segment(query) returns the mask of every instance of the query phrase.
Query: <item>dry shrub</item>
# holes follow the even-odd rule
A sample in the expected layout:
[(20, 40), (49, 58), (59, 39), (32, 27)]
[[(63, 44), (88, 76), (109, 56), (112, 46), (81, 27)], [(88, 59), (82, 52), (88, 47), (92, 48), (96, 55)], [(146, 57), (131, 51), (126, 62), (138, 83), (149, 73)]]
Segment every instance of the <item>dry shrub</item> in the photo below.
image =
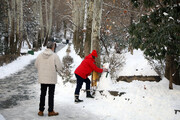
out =
[(164, 61), (155, 60), (150, 57), (145, 57), (148, 61), (149, 63), (158, 75), (162, 77), (163, 75), (164, 77), (165, 71), (165, 61), (163, 60)]
[(109, 67), (109, 71), (112, 79), (116, 79), (118, 76), (117, 75), (119, 71), (123, 65), (125, 61), (124, 55), (123, 54), (113, 53), (108, 56), (110, 57), (106, 56), (104, 58), (104, 63), (109, 63), (110, 64)]

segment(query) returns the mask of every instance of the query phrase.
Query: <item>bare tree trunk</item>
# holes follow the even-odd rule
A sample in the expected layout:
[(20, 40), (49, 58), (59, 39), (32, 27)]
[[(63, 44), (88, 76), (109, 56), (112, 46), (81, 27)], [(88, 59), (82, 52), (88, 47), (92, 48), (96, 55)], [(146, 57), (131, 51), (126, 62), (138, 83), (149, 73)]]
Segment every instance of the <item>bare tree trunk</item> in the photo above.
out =
[(6, 1), (8, 8), (6, 9), (8, 9), (7, 13), (8, 17), (7, 16), (5, 20), (6, 28), (6, 33), (7, 35), (5, 37), (5, 55), (8, 55), (10, 51), (9, 50), (9, 29), (11, 26), (11, 16), (10, 5), (8, 0), (6, 0)]
[(80, 15), (79, 13), (80, 17), (78, 18), (80, 18), (79, 27), (79, 40), (78, 38), (79, 44), (79, 54), (83, 59), (84, 55), (84, 41), (83, 40), (84, 36), (83, 32), (84, 24), (85, 10), (85, 1), (87, 0), (81, 0), (79, 6), (80, 4), (79, 11)]
[[(134, 17), (134, 13), (132, 12), (129, 14), (131, 15), (130, 20), (130, 25), (134, 24), (133, 23)], [(132, 55), (133, 55), (133, 47), (131, 43), (129, 43), (128, 52), (129, 50)], [(134, 8), (134, 6), (132, 6), (132, 11)]]
[(72, 15), (73, 17), (73, 25), (74, 23), (73, 29), (74, 33), (73, 36), (73, 40), (74, 48), (77, 54), (78, 54), (78, 47), (77, 46), (78, 42), (78, 38), (79, 34), (78, 35), (79, 27), (79, 19), (77, 18), (79, 18), (78, 3), (80, 1), (72, 1), (73, 5)]
[(85, 56), (89, 55), (91, 51), (91, 39), (92, 27), (93, 13), (93, 7), (94, 1), (92, 0), (88, 0), (87, 16), (87, 21), (86, 32), (86, 36), (84, 46), (84, 50)]
[[(20, 37), (20, 0), (16, 0), (16, 11), (17, 9), (16, 13), (16, 17), (17, 15), (16, 19), (17, 23), (16, 21), (16, 40), (15, 44), (17, 47)], [(18, 51), (17, 52), (18, 54)]]
[(64, 19), (63, 24), (64, 28), (63, 26), (64, 30), (64, 38), (67, 39), (66, 37), (67, 35), (67, 24), (65, 20)]
[[(35, 38), (33, 42), (33, 48), (34, 50), (38, 50), (39, 47), (38, 42), (38, 38), (39, 32), (38, 34), (39, 28), (39, 26), (37, 26), (37, 28), (36, 26), (34, 30), (36, 31), (35, 34)], [(38, 20), (39, 16), (38, 14), (39, 12), (38, 7), (39, 9), (38, 3), (36, 0), (34, 5), (33, 3), (33, 8), (32, 8), (36, 17), (37, 22), (39, 19)]]
[(50, 7), (49, 20), (49, 31), (48, 29), (49, 33), (48, 37), (50, 37), (52, 34), (52, 24), (53, 12), (54, 0), (50, 0)]
[(170, 56), (170, 62), (169, 60), (170, 64), (169, 62), (170, 66), (170, 74), (169, 79), (170, 77), (169, 82), (169, 89), (173, 89), (173, 58), (174, 57)]
[(19, 20), (20, 19), (19, 23), (20, 27), (19, 40), (18, 53), (18, 55), (20, 55), (21, 47), (22, 47), (23, 35), (23, 0), (18, 0), (19, 4), (18, 2), (19, 6), (19, 10), (18, 10), (20, 18), (19, 16)]
[(16, 42), (14, 42), (15, 40), (14, 39), (15, 35), (14, 37), (15, 31), (15, 0), (12, 0), (11, 3), (11, 14), (12, 18), (10, 22), (12, 23), (10, 24), (11, 26), (10, 41), (10, 54), (14, 54), (15, 53), (14, 49), (15, 51), (14, 47), (16, 47), (14, 43)]
[(73, 13), (72, 11), (73, 17), (73, 24), (74, 22), (73, 31), (74, 31), (73, 38), (74, 50), (75, 48), (76, 53), (82, 57), (84, 57), (84, 51), (83, 40), (84, 36), (83, 35), (83, 30), (82, 32), (84, 25), (84, 15), (85, 5), (85, 1), (83, 0), (75, 0), (77, 1), (73, 1)]
[(45, 41), (43, 45), (43, 46), (47, 46), (46, 45), (49, 39), (52, 34), (52, 25), (53, 11), (53, 5), (54, 7), (53, 3), (54, 5), (54, 0), (50, 0), (50, 5), (49, 16), (49, 20), (48, 18), (47, 5), (47, 0), (45, 0), (45, 4), (46, 14), (46, 26), (47, 24), (46, 29), (46, 36)]
[(166, 62), (165, 73), (165, 77), (168, 79), (170, 79), (170, 72), (171, 64), (170, 66), (171, 57), (168, 55), (166, 55)]
[(100, 0), (95, 0), (94, 3), (93, 18), (92, 28), (91, 43), (91, 51), (94, 50), (96, 50), (98, 54), (98, 58), (96, 60), (97, 66), (100, 67), (100, 29), (101, 25), (102, 9), (102, 2), (104, 1)]
[(39, 37), (40, 41), (39, 42), (42, 47), (42, 43), (44, 39), (44, 30), (43, 21), (42, 8), (42, 0), (39, 0), (39, 14), (40, 28), (40, 32), (39, 30), (40, 34), (40, 39)]
[(43, 46), (47, 46), (46, 45), (48, 41), (49, 27), (48, 13), (48, 9), (47, 4), (48, 4), (47, 0), (45, 0), (45, 4), (46, 18), (46, 32), (45, 39), (43, 43)]

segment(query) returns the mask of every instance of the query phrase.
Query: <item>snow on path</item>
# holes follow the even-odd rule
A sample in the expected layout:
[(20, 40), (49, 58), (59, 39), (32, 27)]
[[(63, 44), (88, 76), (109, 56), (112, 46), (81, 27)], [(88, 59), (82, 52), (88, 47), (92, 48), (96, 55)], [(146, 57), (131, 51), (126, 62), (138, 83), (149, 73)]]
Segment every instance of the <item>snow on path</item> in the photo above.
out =
[[(47, 94), (46, 99), (46, 104), (43, 118), (37, 115), (39, 107), (39, 100), (40, 90), (40, 86), (38, 83), (31, 85), (31, 90), (32, 88), (35, 92), (36, 90), (35, 97), (33, 98), (30, 99), (32, 100), (27, 100), (19, 102), (19, 104), (11, 108), (0, 110), (0, 114), (6, 119), (4, 120), (50, 120), (48, 119), (53, 120), (102, 120), (100, 116), (94, 114), (86, 109), (84, 108), (86, 107), (79, 104), (74, 103), (74, 94), (73, 96), (74, 89), (70, 89), (73, 91), (69, 91), (69, 89), (64, 86), (63, 88), (62, 83), (58, 83), (56, 86), (55, 97), (54, 110), (60, 113), (58, 114), (60, 115), (52, 117), (48, 117), (48, 110), (47, 112), (48, 101)], [(91, 101), (93, 102), (93, 98)]]
[[(35, 52), (34, 51), (34, 55), (24, 55), (19, 57), (14, 61), (6, 65), (2, 66), (0, 66), (0, 79), (2, 79), (15, 73), (20, 71), (24, 69), (24, 67), (31, 63), (31, 61), (36, 59), (36, 57), (46, 48), (44, 47), (41, 51)], [(58, 50), (60, 50), (64, 45), (62, 44), (58, 44)]]
[[(94, 99), (88, 99), (84, 96), (86, 95), (82, 90), (81, 93), (80, 98), (84, 100), (84, 102), (79, 104), (74, 104), (74, 99), (73, 92), (74, 94), (75, 85), (69, 84), (69, 83), (64, 86), (59, 77), (59, 81), (56, 87), (55, 98), (55, 110), (61, 114), (59, 116), (51, 117), (47, 117), (47, 98), (46, 101), (46, 108), (44, 117), (39, 117), (37, 114), (38, 110), (38, 106), (39, 100), (38, 101), (39, 89), (39, 84), (34, 85), (31, 87), (37, 91), (37, 95), (35, 99), (33, 99), (21, 102), (19, 106), (1, 111), (0, 112), (7, 120), (49, 120), (50, 118), (53, 120), (180, 120), (180, 113), (175, 114), (174, 108), (180, 106), (180, 87), (174, 85), (174, 90), (169, 90), (167, 86), (169, 85), (165, 78), (164, 80), (158, 83), (154, 82), (147, 82), (133, 81), (132, 83), (120, 82), (119, 84), (115, 84), (119, 87), (115, 88), (119, 91), (123, 91), (127, 93), (119, 97), (111, 96), (106, 90), (103, 97), (98, 91)], [(146, 89), (143, 89), (145, 85)]]
[(2, 79), (6, 77), (7, 76), (13, 75), (12, 74), (22, 70), (24, 69), (24, 67), (31, 63), (31, 61), (35, 59), (39, 54), (40, 53), (42, 52), (40, 51), (36, 52), (35, 51), (34, 55), (28, 55), (22, 56), (18, 58), (14, 61), (13, 62), (6, 65), (0, 67), (0, 72), (1, 70), (0, 75), (0, 79)]

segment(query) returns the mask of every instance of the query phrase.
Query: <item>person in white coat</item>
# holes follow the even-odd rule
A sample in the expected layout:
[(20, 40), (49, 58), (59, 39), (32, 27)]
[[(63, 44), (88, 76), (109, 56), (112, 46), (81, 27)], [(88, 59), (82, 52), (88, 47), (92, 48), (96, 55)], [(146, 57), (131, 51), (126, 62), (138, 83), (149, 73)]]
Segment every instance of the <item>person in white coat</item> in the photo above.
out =
[(44, 115), (43, 112), (45, 108), (45, 98), (47, 90), (47, 88), (49, 88), (48, 105), (48, 116), (54, 116), (59, 114), (59, 113), (54, 111), (54, 99), (55, 85), (57, 82), (57, 72), (61, 72), (60, 71), (62, 68), (62, 64), (57, 54), (54, 53), (56, 45), (56, 43), (51, 41), (47, 43), (47, 49), (46, 49), (40, 54), (38, 56), (35, 62), (35, 67), (37, 68), (38, 72), (38, 82), (39, 82), (41, 86), (40, 101), (39, 106), (39, 110), (38, 114), (39, 116), (43, 116)]

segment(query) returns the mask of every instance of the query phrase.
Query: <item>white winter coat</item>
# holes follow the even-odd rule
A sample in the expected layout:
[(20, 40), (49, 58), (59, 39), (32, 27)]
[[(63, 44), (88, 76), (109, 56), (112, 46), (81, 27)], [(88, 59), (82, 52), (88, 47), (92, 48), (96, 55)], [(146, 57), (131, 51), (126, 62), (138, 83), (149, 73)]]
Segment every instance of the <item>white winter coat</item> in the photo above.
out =
[(46, 49), (45, 51), (40, 54), (37, 58), (35, 62), (35, 66), (38, 70), (38, 82), (42, 84), (56, 84), (57, 82), (57, 70), (59, 73), (62, 68), (62, 64), (57, 54), (56, 54), (50, 49)]

